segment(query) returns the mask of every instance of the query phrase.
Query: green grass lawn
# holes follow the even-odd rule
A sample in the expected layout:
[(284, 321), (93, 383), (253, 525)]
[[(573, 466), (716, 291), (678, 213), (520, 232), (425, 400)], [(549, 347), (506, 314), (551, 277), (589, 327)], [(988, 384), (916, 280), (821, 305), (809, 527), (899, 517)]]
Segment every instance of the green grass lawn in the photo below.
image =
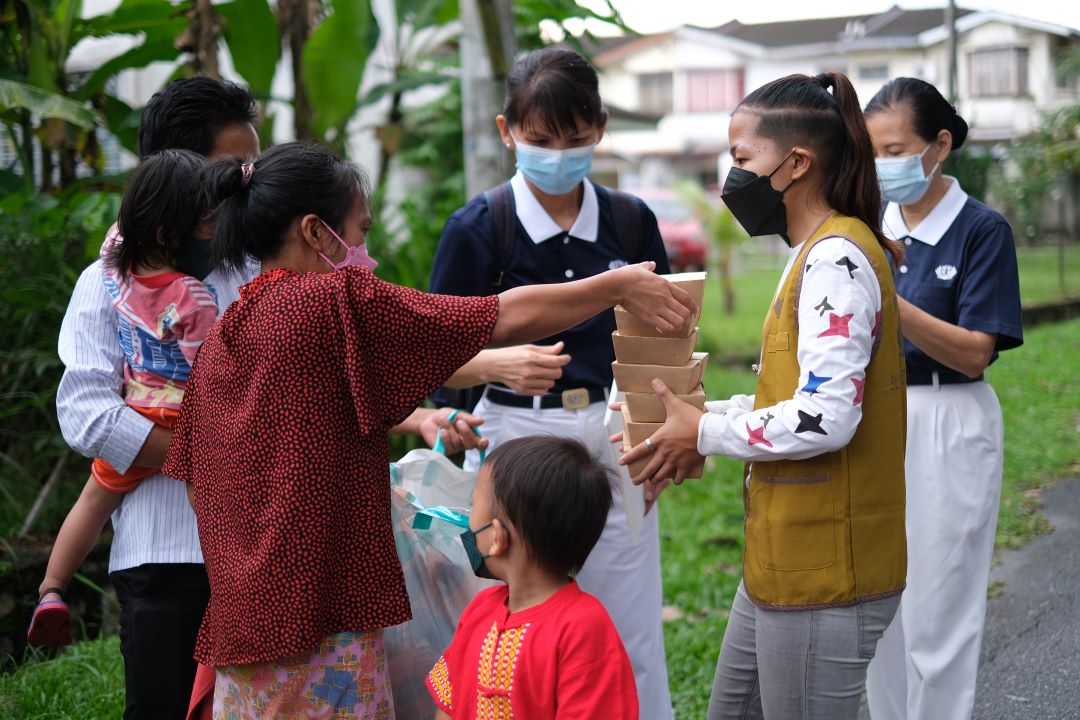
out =
[(124, 688), (123, 663), (120, 655), (118, 637), (108, 637), (103, 639), (79, 643), (58, 653), (54, 659), (25, 662), (15, 673), (0, 676), (0, 717), (12, 720), (113, 720), (122, 716), (124, 707)]
[(1066, 246), (1064, 256), (1064, 286), (1062, 286), (1061, 269), (1062, 265), (1057, 248), (1021, 248), (1018, 254), (1022, 302), (1026, 305), (1056, 300), (1064, 296), (1080, 296), (1080, 245)]

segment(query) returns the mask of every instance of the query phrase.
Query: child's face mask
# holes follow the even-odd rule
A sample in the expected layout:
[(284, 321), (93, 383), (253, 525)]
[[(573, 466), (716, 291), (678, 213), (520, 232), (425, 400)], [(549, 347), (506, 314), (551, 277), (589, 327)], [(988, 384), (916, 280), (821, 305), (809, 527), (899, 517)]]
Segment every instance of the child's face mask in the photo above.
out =
[(328, 257), (322, 253), (317, 251), (321, 258), (329, 264), (335, 271), (349, 266), (358, 266), (373, 270), (379, 263), (369, 256), (366, 250), (366, 243), (354, 246), (349, 245), (324, 221), (320, 218), (319, 220), (340, 244), (346, 248), (346, 254), (344, 258), (341, 262), (335, 264)]
[(214, 259), (211, 240), (193, 237), (178, 246), (174, 253), (173, 265), (176, 271), (196, 278), (202, 282), (213, 271), (216, 266)]
[(486, 558), (477, 547), (476, 536), (480, 533), (491, 527), (493, 523), (489, 523), (477, 530), (467, 529), (460, 534), (461, 541), (464, 547), (475, 575), (480, 578), (485, 579), (496, 579), (491, 573), (485, 562)]

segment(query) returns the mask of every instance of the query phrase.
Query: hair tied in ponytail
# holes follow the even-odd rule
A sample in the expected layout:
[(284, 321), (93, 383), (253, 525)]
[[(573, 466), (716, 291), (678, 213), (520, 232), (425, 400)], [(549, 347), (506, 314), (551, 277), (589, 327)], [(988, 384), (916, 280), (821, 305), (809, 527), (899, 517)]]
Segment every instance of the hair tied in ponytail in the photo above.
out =
[(242, 163), (240, 167), (242, 173), (242, 177), (240, 187), (242, 188), (246, 187), (250, 184), (254, 171), (254, 163)]
[(827, 91), (831, 89), (831, 90), (835, 91), (836, 85), (836, 81), (834, 76), (826, 71), (815, 76), (814, 80), (819, 86)]

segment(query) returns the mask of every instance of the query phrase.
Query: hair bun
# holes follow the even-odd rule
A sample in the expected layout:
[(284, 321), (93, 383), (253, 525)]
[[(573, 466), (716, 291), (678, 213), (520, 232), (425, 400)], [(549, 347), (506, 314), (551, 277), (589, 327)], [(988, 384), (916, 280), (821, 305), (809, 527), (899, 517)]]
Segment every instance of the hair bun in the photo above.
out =
[(836, 80), (834, 74), (827, 72), (822, 72), (812, 78), (820, 87), (826, 90), (835, 90), (836, 86)]

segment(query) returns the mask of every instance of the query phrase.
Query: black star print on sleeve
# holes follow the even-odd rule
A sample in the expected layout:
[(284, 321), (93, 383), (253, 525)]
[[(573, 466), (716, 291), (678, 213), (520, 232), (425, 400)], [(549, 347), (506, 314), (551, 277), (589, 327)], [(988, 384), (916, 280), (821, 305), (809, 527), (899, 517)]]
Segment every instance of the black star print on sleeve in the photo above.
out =
[(820, 426), (824, 415), (820, 413), (815, 416), (810, 415), (802, 410), (798, 410), (798, 414), (800, 422), (794, 433), (799, 434), (805, 432), (812, 432), (823, 435), (829, 434)]
[(853, 279), (853, 271), (859, 269), (859, 266), (852, 262), (848, 256), (844, 256), (839, 260), (837, 260), (835, 264), (844, 267), (848, 270), (850, 279)]

